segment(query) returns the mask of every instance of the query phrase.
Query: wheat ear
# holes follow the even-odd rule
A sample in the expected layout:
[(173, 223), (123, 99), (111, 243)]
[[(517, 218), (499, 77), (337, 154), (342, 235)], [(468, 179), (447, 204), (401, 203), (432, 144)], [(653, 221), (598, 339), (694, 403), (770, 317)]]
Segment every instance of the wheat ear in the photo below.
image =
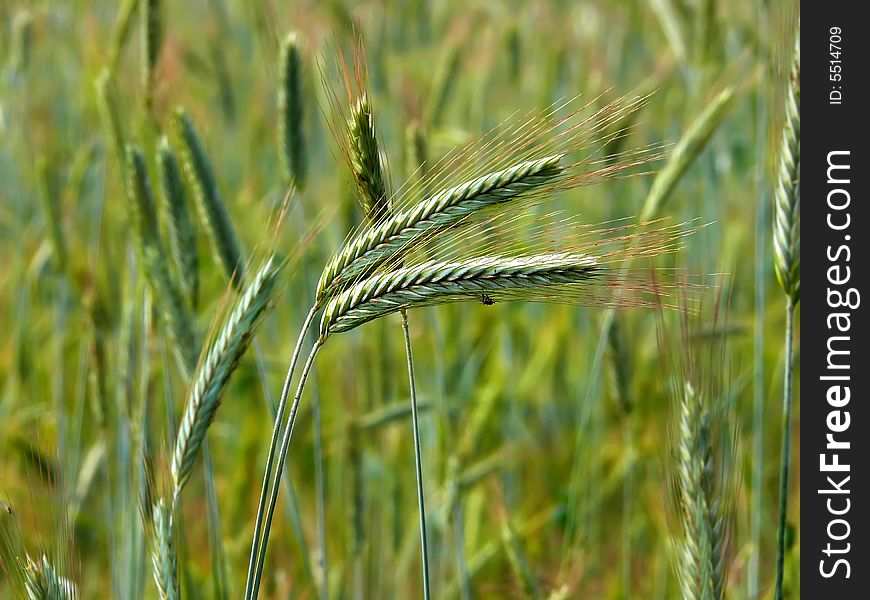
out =
[(800, 165), (800, 38), (798, 35), (795, 42), (793, 61), (785, 99), (785, 119), (780, 147), (777, 179), (775, 191), (774, 220), (774, 229), (773, 233), (776, 275), (786, 295), (796, 304), (800, 297), (800, 191), (799, 187)]
[(206, 228), (214, 250), (234, 288), (239, 289), (243, 280), (243, 268), (239, 244), (225, 207), (219, 192), (215, 175), (204, 146), (188, 114), (183, 108), (178, 108), (174, 116), (174, 126), (182, 151), (182, 160), (185, 172), (194, 191), (200, 216)]
[(397, 259), (396, 253), (405, 252), (413, 245), (413, 241), (456, 224), (482, 209), (508, 201), (553, 180), (564, 171), (559, 165), (562, 155), (554, 155), (537, 160), (527, 161), (444, 190), (410, 208), (388, 215), (376, 225), (363, 230), (340, 249), (326, 264), (317, 288), (317, 302), (321, 303), (334, 291), (339, 278), (344, 282), (368, 274), (383, 261)]
[(686, 381), (681, 399), (677, 435), (677, 503), (684, 530), (677, 559), (679, 576), (684, 598), (688, 600), (723, 600), (725, 591), (725, 569), (727, 532), (726, 509), (720, 498), (722, 474), (713, 443), (713, 414), (707, 400), (701, 397), (690, 383)]
[(158, 60), (163, 33), (162, 28), (162, 13), (161, 0), (141, 0), (140, 7), (141, 47), (142, 73), (142, 83), (144, 91), (146, 106), (150, 106), (153, 100), (153, 83), (154, 71)]
[(127, 176), (128, 206), (136, 235), (137, 247), (144, 265), (145, 274), (155, 300), (168, 324), (170, 332), (174, 339), (182, 370), (187, 371), (190, 365), (195, 364), (197, 352), (194, 325), (180, 291), (170, 275), (167, 261), (159, 237), (156, 213), (144, 157), (139, 149), (128, 145), (126, 166)]
[(164, 212), (168, 226), (170, 253), (182, 285), (187, 295), (192, 309), (198, 305), (199, 284), (199, 261), (196, 243), (196, 233), (190, 216), (181, 172), (175, 155), (168, 140), (165, 136), (160, 139), (157, 156), (157, 163), (160, 179)]
[(279, 113), (278, 139), (282, 163), (287, 181), (298, 189), (304, 189), (307, 163), (306, 158), (303, 122), (304, 118), (304, 108), (302, 84), (302, 69), (298, 35), (292, 32), (287, 35), (282, 43), (280, 53), (280, 84), (278, 97)]
[(37, 561), (28, 556), (24, 570), (25, 588), (29, 600), (76, 600), (78, 596), (77, 588), (72, 582), (59, 574), (51, 564), (47, 556), (43, 554)]
[(270, 258), (258, 272), (239, 299), (236, 306), (218, 334), (198, 368), (188, 395), (185, 409), (178, 433), (171, 465), (174, 487), (174, 496), (177, 497), (190, 475), (199, 449), (218, 408), (227, 382), (244, 354), (269, 306), (277, 277), (283, 265), (276, 258)]
[(161, 600), (180, 600), (180, 593), (177, 579), (178, 567), (173, 524), (174, 516), (171, 508), (160, 498), (152, 507), (146, 519), (146, 526), (150, 535), (152, 544), (151, 557), (153, 575)]
[(363, 93), (352, 110), (348, 126), (349, 139), (351, 147), (350, 154), (351, 170), (360, 193), (360, 201), (367, 219), (374, 224), (386, 214), (388, 207), (388, 192), (380, 157), (376, 129), (371, 104), (367, 95)]
[(324, 338), (331, 334), (350, 330), (368, 321), (405, 308), (462, 299), (478, 299), (483, 295), (496, 295), (581, 282), (593, 278), (599, 269), (595, 257), (566, 253), (557, 253), (508, 258), (500, 256), (486, 256), (449, 262), (431, 261), (374, 275), (355, 284), (331, 299), (324, 308), (319, 331)]

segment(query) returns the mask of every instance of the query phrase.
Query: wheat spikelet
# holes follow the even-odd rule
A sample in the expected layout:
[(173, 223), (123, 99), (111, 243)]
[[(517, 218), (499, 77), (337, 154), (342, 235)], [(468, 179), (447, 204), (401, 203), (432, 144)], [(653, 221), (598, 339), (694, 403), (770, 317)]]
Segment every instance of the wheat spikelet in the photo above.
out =
[(775, 260), (774, 264), (777, 277), (787, 296), (796, 304), (800, 297), (800, 191), (799, 187), (800, 165), (800, 35), (795, 40), (794, 52), (789, 85), (786, 91), (785, 121), (783, 126), (775, 194), (774, 217), (774, 246)]
[(201, 219), (208, 232), (213, 248), (233, 286), (238, 290), (243, 280), (243, 267), (240, 248), (226, 208), (220, 196), (214, 172), (204, 146), (189, 116), (183, 108), (178, 108), (174, 116), (174, 126), (182, 151), (182, 159), (185, 173), (194, 191)]
[(367, 95), (363, 94), (353, 108), (348, 126), (351, 170), (360, 193), (360, 201), (367, 219), (372, 223), (377, 222), (385, 215), (388, 209), (388, 192), (380, 158), (377, 137), (372, 108)]
[(178, 600), (180, 596), (177, 578), (178, 569), (173, 530), (173, 522), (174, 518), (171, 511), (162, 498), (154, 502), (148, 521), (148, 528), (151, 538), (152, 548), (151, 552), (152, 572), (161, 600)]
[(681, 401), (677, 435), (678, 439), (677, 500), (684, 530), (677, 562), (684, 598), (692, 600), (720, 600), (724, 598), (726, 579), (726, 550), (728, 531), (726, 499), (722, 498), (722, 468), (728, 469), (718, 459), (714, 445), (714, 422), (716, 416), (705, 399), (701, 398), (690, 382), (686, 382)]
[(280, 65), (281, 78), (278, 98), (279, 110), (279, 146), (282, 163), (287, 181), (298, 189), (304, 189), (307, 163), (306, 159), (303, 122), (304, 118), (304, 109), (302, 83), (302, 69), (298, 35), (290, 32), (281, 44)]
[(219, 406), (223, 392), (230, 377), (244, 354), (269, 306), (277, 277), (283, 265), (276, 258), (270, 258), (258, 272), (239, 299), (198, 368), (187, 396), (186, 406), (177, 437), (171, 467), (176, 497), (190, 475), (199, 449)]
[(396, 253), (407, 249), (413, 240), (447, 228), (458, 223), (470, 215), (483, 209), (512, 199), (556, 178), (563, 171), (559, 165), (561, 154), (532, 161), (527, 161), (444, 190), (410, 208), (390, 214), (375, 225), (363, 230), (334, 255), (325, 266), (317, 288), (317, 301), (321, 302), (332, 292), (340, 275), (344, 282), (371, 272), (378, 263), (387, 259), (395, 260)]
[(320, 328), (321, 336), (349, 330), (372, 319), (409, 307), (486, 296), (574, 283), (593, 278), (598, 267), (594, 257), (565, 253), (509, 258), (498, 256), (481, 257), (453, 262), (430, 261), (374, 275), (355, 284), (331, 299), (324, 308)]
[(164, 211), (168, 228), (170, 253), (191, 306), (195, 308), (198, 304), (199, 284), (199, 262), (195, 230), (189, 214), (184, 186), (178, 163), (167, 138), (163, 136), (158, 146), (157, 163), (160, 179)]
[(27, 556), (24, 570), (26, 594), (30, 600), (74, 600), (78, 598), (77, 588), (74, 583), (60, 575), (51, 564), (47, 556), (43, 554), (37, 561)]

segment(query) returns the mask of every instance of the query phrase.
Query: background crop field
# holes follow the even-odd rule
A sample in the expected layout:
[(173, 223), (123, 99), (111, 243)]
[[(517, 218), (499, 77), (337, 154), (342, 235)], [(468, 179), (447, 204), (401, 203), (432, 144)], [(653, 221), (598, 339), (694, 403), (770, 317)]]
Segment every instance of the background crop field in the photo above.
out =
[[(733, 94), (654, 216), (706, 225), (684, 240), (685, 249), (656, 263), (718, 278), (726, 302), (714, 317), (716, 286), (709, 286), (693, 336), (724, 341), (728, 360), (717, 364), (722, 406), (731, 409), (738, 436), (732, 460), (734, 524), (728, 553), (728, 598), (772, 597), (779, 481), (785, 299), (773, 269), (773, 189), (796, 16), (776, 3), (714, 0), (381, 2), (194, 0), (162, 3), (162, 38), (151, 84), (143, 83), (141, 13), (135, 6), (126, 30), (123, 15), (136, 0), (50, 1), (0, 1), (0, 489), (6, 525), (17, 529), (30, 556), (47, 555), (85, 598), (157, 598), (139, 505), (144, 486), (140, 448), (148, 444), (158, 480), (169, 474), (169, 437), (180, 419), (189, 382), (178, 369), (136, 253), (123, 179), (94, 83), (107, 68), (117, 84), (119, 117), (127, 140), (142, 146), (156, 192), (154, 152), (176, 106), (186, 107), (212, 160), (218, 188), (246, 257), (267, 243), (286, 256), (325, 218), (302, 258), (280, 274), (277, 303), (232, 378), (208, 436), (215, 486), (210, 504), (198, 461), (181, 501), (180, 580), (185, 598), (237, 597), (243, 588), (271, 424), (268, 402), (279, 393), (287, 362), (322, 266), (362, 217), (352, 180), (327, 123), (336, 50), (358, 34), (366, 50), (371, 98), (393, 189), (413, 173), (423, 144), (429, 165), (509, 117), (580, 95), (595, 106), (629, 92), (654, 93), (610, 151), (666, 143), (666, 155), (721, 93)], [(677, 598), (674, 540), (680, 517), (668, 509), (667, 438), (677, 419), (670, 394), (674, 373), (657, 338), (658, 310), (618, 309), (621, 348), (600, 344), (604, 309), (553, 304), (475, 302), (409, 311), (417, 380), (433, 598)], [(422, 596), (413, 446), (405, 355), (397, 314), (331, 339), (320, 354), (299, 415), (261, 589), (266, 598), (414, 598)], [(302, 47), (306, 188), (293, 194), (286, 222), (273, 240), (271, 220), (288, 191), (278, 148), (279, 44), (295, 30)], [(638, 216), (666, 158), (646, 166), (652, 173), (556, 193), (546, 206), (593, 223)], [(200, 265), (199, 330), (208, 331), (226, 296), (227, 281), (195, 212)], [(787, 597), (799, 598), (799, 396), (796, 388), (785, 586)], [(680, 352), (678, 315), (665, 311), (666, 343)], [(219, 508), (220, 532), (209, 532), (207, 512)], [(0, 597), (12, 592), (0, 569)], [(799, 378), (799, 316), (794, 375)]]

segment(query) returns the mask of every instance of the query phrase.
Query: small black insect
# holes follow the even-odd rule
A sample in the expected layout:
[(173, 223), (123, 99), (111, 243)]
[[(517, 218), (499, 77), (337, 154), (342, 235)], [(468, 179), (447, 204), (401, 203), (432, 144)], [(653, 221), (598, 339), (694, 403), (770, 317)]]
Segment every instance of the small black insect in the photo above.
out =
[(491, 297), (486, 294), (481, 294), (480, 299), (481, 303), (485, 305), (493, 305), (495, 302)]

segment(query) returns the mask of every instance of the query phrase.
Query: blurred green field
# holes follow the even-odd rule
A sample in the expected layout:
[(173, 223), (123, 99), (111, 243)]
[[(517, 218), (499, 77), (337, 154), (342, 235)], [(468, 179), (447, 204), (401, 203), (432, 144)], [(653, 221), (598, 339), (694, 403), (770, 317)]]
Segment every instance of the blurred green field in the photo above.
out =
[[(0, 496), (31, 557), (45, 553), (79, 587), (80, 597), (157, 598), (138, 502), (143, 484), (138, 448), (147, 440), (159, 479), (168, 478), (168, 433), (180, 419), (188, 383), (177, 368), (135, 252), (122, 173), (100, 116), (95, 81), (107, 66), (117, 82), (125, 137), (143, 147), (156, 190), (155, 147), (176, 106), (185, 106), (203, 138), (245, 256), (268, 244), (288, 256), (322, 216), (329, 217), (300, 260), (282, 273), (278, 302), (255, 339), (273, 398), (278, 395), (292, 347), (323, 264), (362, 218), (350, 174), (327, 124), (335, 50), (355, 27), (366, 48), (372, 98), (394, 190), (415, 168), (408, 127), (422, 126), (431, 163), (511, 116), (581, 95), (596, 106), (628, 92), (654, 93), (619, 144), (624, 149), (679, 141), (691, 122), (726, 87), (735, 91), (723, 120), (662, 205), (661, 217), (707, 225), (685, 239), (685, 249), (656, 262), (721, 278), (728, 303), (716, 320), (702, 309), (702, 334), (727, 342), (722, 400), (739, 427), (727, 598), (773, 597), (786, 302), (773, 270), (772, 209), (777, 145), (794, 27), (790, 10), (751, 0), (360, 2), (194, 0), (163, 5), (163, 35), (148, 109), (143, 81), (139, 13), (133, 13), (126, 35), (118, 20), (126, 1), (2, 1), (0, 11)], [(674, 376), (657, 343), (657, 310), (619, 309), (623, 354), (597, 353), (604, 309), (552, 304), (466, 303), (409, 311), (417, 378), (433, 598), (679, 598), (674, 562), (674, 515), (669, 513), (665, 441), (676, 417), (668, 391)], [(322, 444), (328, 595), (333, 598), (422, 598), (413, 447), (405, 353), (397, 314), (334, 337), (319, 354), (287, 460), (294, 502), (282, 488), (261, 593), (268, 598), (322, 598), (315, 444)], [(221, 596), (211, 549), (217, 544), (225, 555), (227, 596), (236, 597), (243, 588), (272, 419), (251, 349), (236, 371), (208, 435), (222, 540), (209, 540), (201, 461), (182, 497), (181, 584), (185, 599)], [(307, 186), (295, 195), (278, 239), (271, 239), (271, 219), (288, 190), (277, 145), (280, 40), (294, 30), (303, 44)], [(559, 192), (545, 205), (594, 223), (640, 215), (655, 173)], [(199, 329), (207, 332), (225, 297), (227, 280), (196, 217), (200, 265)], [(785, 597), (799, 598), (799, 385), (796, 391)], [(665, 311), (670, 343), (679, 344), (678, 315)], [(320, 399), (321, 436), (315, 437), (312, 397)], [(624, 369), (628, 388), (615, 385), (614, 366)], [(801, 372), (797, 319), (795, 377)], [(0, 597), (11, 593), (0, 569)], [(715, 305), (711, 286), (703, 306)]]

